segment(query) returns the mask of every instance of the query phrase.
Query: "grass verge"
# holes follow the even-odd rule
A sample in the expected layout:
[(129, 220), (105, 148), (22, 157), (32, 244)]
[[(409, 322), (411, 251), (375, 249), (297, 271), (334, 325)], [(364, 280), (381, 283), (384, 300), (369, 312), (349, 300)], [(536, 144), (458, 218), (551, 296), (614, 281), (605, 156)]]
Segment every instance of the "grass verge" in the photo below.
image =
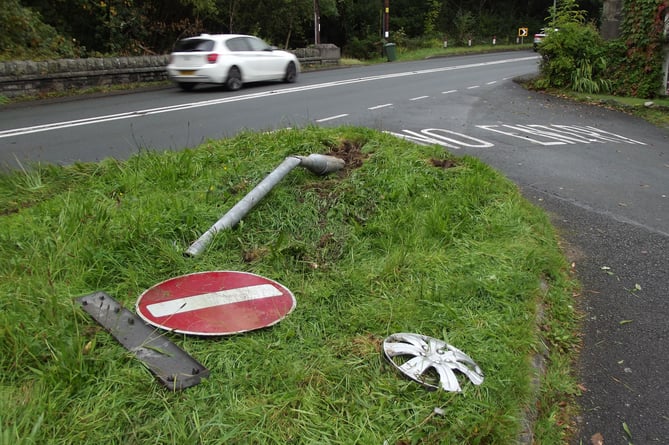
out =
[[(580, 93), (568, 90), (544, 89), (539, 89), (544, 93), (559, 97), (600, 107), (604, 107), (633, 115), (643, 119), (661, 128), (669, 128), (669, 98), (665, 97), (650, 99), (617, 96), (602, 94), (592, 94)], [(534, 86), (532, 81), (522, 83), (528, 88), (537, 90)]]
[[(113, 160), (62, 167), (44, 166), (0, 175), (0, 428), (0, 443), (103, 443), (226, 443), (513, 444), (521, 437), (523, 419), (532, 418), (537, 439), (545, 444), (560, 443), (567, 433), (565, 403), (577, 390), (568, 368), (577, 342), (570, 273), (547, 216), (524, 200), (510, 181), (472, 157), (455, 158), (439, 147), (422, 147), (372, 130), (310, 128), (263, 134), (241, 134), (233, 139), (208, 142), (196, 149), (162, 153), (145, 151), (124, 162)], [(166, 334), (211, 370), (211, 378), (183, 392), (173, 393), (160, 386), (149, 372), (72, 302), (78, 296), (102, 289), (132, 309), (139, 294), (160, 281), (183, 274), (208, 270), (237, 270), (253, 272), (281, 282), (295, 293), (299, 306), (286, 319), (271, 328), (224, 338), (203, 338)], [(398, 332), (414, 332), (443, 339), (469, 354), (483, 369), (486, 379), (480, 387), (462, 380), (463, 393), (431, 392), (399, 375), (383, 358), (379, 347), (386, 336)], [(290, 154), (331, 153), (348, 160), (347, 169), (330, 177), (317, 177), (300, 168), (290, 173), (236, 228), (219, 234), (203, 255), (194, 259), (182, 255), (187, 246)], [(546, 374), (533, 365), (539, 356), (548, 362)]]
[(647, 99), (626, 97), (621, 97), (609, 95), (589, 95), (571, 92), (568, 92), (567, 95), (573, 99), (594, 105), (607, 107), (635, 115), (650, 122), (657, 126), (669, 129), (669, 98), (656, 98), (651, 100)]

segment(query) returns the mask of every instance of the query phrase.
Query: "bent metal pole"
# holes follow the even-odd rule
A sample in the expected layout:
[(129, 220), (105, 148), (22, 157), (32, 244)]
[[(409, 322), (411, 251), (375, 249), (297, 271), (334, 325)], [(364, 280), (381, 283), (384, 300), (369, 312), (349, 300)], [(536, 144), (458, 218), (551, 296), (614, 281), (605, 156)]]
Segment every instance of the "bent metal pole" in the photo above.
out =
[(318, 154), (312, 154), (306, 157), (300, 156), (289, 156), (274, 170), (222, 217), (185, 251), (185, 255), (195, 257), (202, 253), (218, 231), (230, 228), (237, 224), (261, 199), (293, 169), (299, 165), (318, 175), (325, 175), (342, 169), (346, 163), (341, 159), (330, 156)]

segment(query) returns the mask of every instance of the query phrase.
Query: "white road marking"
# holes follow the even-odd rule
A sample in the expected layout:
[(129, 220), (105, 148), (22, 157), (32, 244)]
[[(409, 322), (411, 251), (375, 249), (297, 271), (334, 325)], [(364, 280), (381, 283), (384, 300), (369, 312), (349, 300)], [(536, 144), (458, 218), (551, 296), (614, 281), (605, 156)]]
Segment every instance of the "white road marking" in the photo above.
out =
[(449, 91), (445, 91), (440, 94), (449, 94), (457, 92), (457, 90), (447, 90)]
[(489, 81), (491, 82), (487, 82), (486, 85), (493, 85), (497, 83), (497, 81)]
[(155, 317), (163, 317), (176, 314), (242, 302), (280, 296), (283, 293), (278, 289), (270, 284), (258, 285), (203, 294), (171, 300), (153, 304), (147, 305), (147, 310)]
[(337, 115), (320, 119), (319, 119), (315, 121), (319, 123), (342, 118), (350, 115), (348, 114), (339, 114), (341, 115)]
[(410, 101), (414, 101), (421, 100), (427, 98), (429, 98), (429, 96), (425, 95), (424, 96), (420, 96), (409, 99)]
[[(608, 142), (646, 145), (645, 143), (624, 137), (620, 135), (602, 130), (589, 126), (561, 125), (552, 125), (549, 127), (542, 125), (512, 125), (504, 124), (502, 125), (477, 125), (476, 127), (536, 144), (548, 146), (595, 142), (600, 143)], [(529, 135), (544, 139), (537, 139), (529, 137)]]
[(293, 93), (348, 85), (352, 84), (419, 75), (432, 74), (449, 71), (477, 68), (495, 65), (514, 63), (539, 59), (538, 55), (493, 61), (451, 66), (414, 71), (410, 71), (342, 80), (338, 81), (293, 87), (263, 92), (246, 94), (203, 101), (187, 103), (107, 115), (97, 116), (67, 121), (56, 122), (20, 128), (4, 130), (0, 131), (0, 139), (41, 132), (95, 124), (125, 119), (129, 119), (156, 114), (179, 111), (234, 102), (250, 100), (276, 95)]
[(467, 87), (468, 90), (475, 89), (481, 87), (478, 85), (473, 85), (475, 86), (471, 86)]
[[(589, 126), (565, 125), (524, 125), (520, 124), (514, 125), (477, 125), (476, 128), (493, 132), (512, 138), (520, 139), (531, 144), (546, 146), (574, 144), (609, 143), (607, 142), (637, 145), (647, 145), (646, 143), (628, 138), (617, 134)], [(460, 149), (465, 147), (476, 148), (493, 148), (494, 144), (478, 138), (446, 129), (430, 128), (418, 131), (420, 132), (404, 129), (399, 132), (383, 131), (388, 134), (423, 145), (438, 145), (453, 149)], [(537, 137), (537, 139), (528, 137), (528, 134)]]
[(431, 144), (438, 145), (453, 149), (461, 149), (462, 147), (481, 148), (489, 148), (494, 146), (494, 144), (460, 133), (444, 129), (431, 128), (422, 130), (418, 133), (407, 129), (402, 129), (403, 133), (399, 133), (388, 131), (384, 132), (403, 139), (412, 141), (422, 145), (429, 145)]
[(388, 104), (376, 105), (378, 106), (369, 107), (368, 110), (375, 110), (383, 108), (390, 107), (394, 104), (391, 103), (386, 103)]

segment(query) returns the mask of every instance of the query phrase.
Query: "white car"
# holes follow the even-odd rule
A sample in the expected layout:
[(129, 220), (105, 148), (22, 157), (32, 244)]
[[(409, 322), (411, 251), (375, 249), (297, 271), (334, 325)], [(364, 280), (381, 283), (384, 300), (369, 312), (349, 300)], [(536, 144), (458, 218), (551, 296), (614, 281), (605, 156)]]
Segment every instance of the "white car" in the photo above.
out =
[[(538, 51), (539, 46), (545, 38), (548, 32), (552, 32), (550, 28), (542, 28), (539, 33), (534, 34), (533, 39), (533, 49), (535, 52)], [(553, 29), (556, 33), (559, 30), (556, 28)]]
[(224, 85), (228, 90), (239, 90), (244, 83), (276, 80), (290, 83), (295, 82), (300, 71), (300, 62), (293, 53), (276, 49), (257, 37), (237, 34), (219, 34), (215, 35), (203, 34), (199, 36), (182, 39), (177, 43), (172, 53), (167, 67), (168, 77), (184, 90), (190, 91), (199, 83)]

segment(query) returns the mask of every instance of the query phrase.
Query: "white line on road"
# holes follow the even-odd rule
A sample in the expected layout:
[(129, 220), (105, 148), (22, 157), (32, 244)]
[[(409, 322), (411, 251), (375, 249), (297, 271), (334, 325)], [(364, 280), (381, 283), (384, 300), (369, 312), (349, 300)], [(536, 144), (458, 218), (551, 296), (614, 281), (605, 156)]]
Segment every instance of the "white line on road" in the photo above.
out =
[(445, 91), (440, 94), (449, 94), (457, 92), (457, 90), (447, 90), (449, 91)]
[(491, 82), (487, 82), (486, 85), (493, 85), (497, 83), (497, 81), (489, 81)]
[(473, 85), (475, 86), (471, 86), (467, 87), (468, 90), (475, 89), (481, 87), (478, 85)]
[(0, 131), (0, 139), (47, 131), (133, 118), (156, 114), (179, 111), (234, 102), (250, 100), (266, 97), (334, 87), (344, 86), (352, 84), (382, 80), (387, 79), (439, 73), (449, 71), (468, 69), (534, 60), (540, 56), (529, 56), (501, 60), (468, 64), (443, 67), (414, 71), (410, 71), (342, 80), (287, 88), (263, 92), (246, 94), (203, 101), (172, 105), (163, 107), (146, 109), (108, 115), (97, 116), (67, 121), (56, 122)]
[(368, 110), (375, 110), (383, 108), (390, 107), (394, 104), (391, 103), (386, 103), (388, 104), (376, 105), (378, 106), (369, 107)]
[(348, 114), (339, 114), (341, 115), (337, 115), (320, 119), (319, 119), (315, 121), (319, 123), (342, 118), (350, 115)]
[(423, 95), (425, 96), (420, 96), (409, 99), (411, 101), (415, 101), (420, 100), (431, 97), (427, 95)]

